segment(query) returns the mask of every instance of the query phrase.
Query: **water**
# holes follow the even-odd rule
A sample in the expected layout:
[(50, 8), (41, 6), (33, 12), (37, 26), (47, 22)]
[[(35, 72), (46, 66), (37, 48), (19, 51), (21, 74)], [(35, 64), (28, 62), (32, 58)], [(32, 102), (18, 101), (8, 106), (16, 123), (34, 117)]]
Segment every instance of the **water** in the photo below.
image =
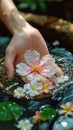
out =
[[(20, 118), (30, 118), (34, 115), (36, 110), (39, 110), (41, 106), (50, 105), (52, 107), (53, 107), (58, 110), (61, 104), (68, 102), (73, 102), (73, 55), (68, 51), (64, 48), (59, 48), (55, 47), (54, 50), (50, 45), (51, 50), (50, 51), (54, 57), (57, 63), (61, 68), (64, 72), (65, 74), (69, 76), (69, 81), (65, 84), (61, 85), (59, 89), (56, 89), (51, 97), (46, 98), (42, 99), (38, 100), (40, 99), (22, 99), (18, 100), (13, 97), (12, 95), (12, 91), (17, 87), (24, 84), (20, 81), (22, 80), (15, 74), (15, 76), (13, 80), (8, 82), (6, 73), (3, 67), (3, 63), (4, 59), (0, 60), (0, 84), (4, 85), (2, 86), (0, 85), (1, 90), (0, 95), (0, 102), (5, 101), (10, 101), (14, 102), (14, 101), (21, 105), (24, 109), (24, 113), (22, 117)], [(63, 118), (62, 116), (57, 116), (52, 122), (48, 121), (42, 122), (40, 124), (40, 128), (39, 130), (73, 130), (73, 117), (67, 117)], [(8, 121), (4, 122), (0, 121), (0, 129), (3, 130), (7, 129), (8, 130), (17, 130), (17, 128), (15, 126), (15, 122), (13, 121)], [(35, 124), (32, 130), (38, 130), (39, 127), (39, 124)]]

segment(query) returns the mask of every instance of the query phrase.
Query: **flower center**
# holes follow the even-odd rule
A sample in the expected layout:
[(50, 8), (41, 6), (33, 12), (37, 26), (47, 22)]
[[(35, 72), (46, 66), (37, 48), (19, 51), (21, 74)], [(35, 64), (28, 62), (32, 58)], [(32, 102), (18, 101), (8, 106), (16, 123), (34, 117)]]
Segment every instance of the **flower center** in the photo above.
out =
[(40, 73), (40, 68), (41, 70), (40, 66), (35, 65), (34, 67), (33, 65), (33, 71), (35, 71), (39, 73)]
[(42, 90), (40, 91), (45, 92), (45, 90), (48, 90), (48, 86), (47, 85), (43, 85)]
[(20, 90), (19, 89), (18, 94), (22, 94), (22, 91)]
[(36, 90), (36, 88), (34, 87), (32, 87), (32, 91), (35, 92)]
[(71, 108), (69, 107), (67, 108), (66, 109), (67, 112), (71, 111)]
[(23, 125), (24, 128), (27, 128), (28, 126), (27, 122), (26, 124), (25, 122)]

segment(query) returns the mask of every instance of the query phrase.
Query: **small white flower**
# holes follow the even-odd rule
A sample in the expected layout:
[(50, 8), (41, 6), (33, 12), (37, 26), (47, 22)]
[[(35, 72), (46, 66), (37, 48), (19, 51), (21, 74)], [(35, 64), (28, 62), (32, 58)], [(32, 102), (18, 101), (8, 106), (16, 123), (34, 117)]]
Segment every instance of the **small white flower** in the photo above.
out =
[(25, 94), (31, 97), (34, 96), (39, 95), (41, 92), (42, 87), (42, 83), (40, 82), (39, 82), (32, 80), (34, 81), (32, 81), (29, 83), (24, 85), (24, 90)]
[(63, 83), (67, 81), (68, 81), (69, 77), (67, 76), (62, 76), (57, 78), (57, 83)]
[(18, 123), (18, 125), (16, 125), (18, 129), (19, 128), (22, 130), (31, 130), (33, 126), (33, 124), (29, 121), (31, 120), (25, 119), (24, 120), (20, 120)]
[(14, 90), (14, 97), (18, 98), (18, 99), (25, 96), (24, 92), (22, 87), (18, 87), (18, 88)]

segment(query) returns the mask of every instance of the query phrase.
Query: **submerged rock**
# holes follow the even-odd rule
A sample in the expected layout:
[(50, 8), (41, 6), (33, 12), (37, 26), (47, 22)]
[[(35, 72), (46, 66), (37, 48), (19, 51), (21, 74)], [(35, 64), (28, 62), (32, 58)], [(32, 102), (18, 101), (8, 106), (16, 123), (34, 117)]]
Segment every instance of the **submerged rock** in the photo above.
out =
[(62, 117), (60, 116), (54, 124), (52, 130), (73, 130), (73, 117)]

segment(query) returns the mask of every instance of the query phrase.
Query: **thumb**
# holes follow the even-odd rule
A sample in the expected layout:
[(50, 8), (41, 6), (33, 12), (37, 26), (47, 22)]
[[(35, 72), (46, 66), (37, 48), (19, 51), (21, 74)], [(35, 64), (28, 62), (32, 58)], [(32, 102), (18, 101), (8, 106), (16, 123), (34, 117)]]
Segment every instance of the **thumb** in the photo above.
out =
[(13, 78), (14, 70), (14, 63), (15, 57), (15, 53), (13, 49), (9, 47), (9, 48), (6, 49), (5, 63), (5, 67), (7, 72), (8, 79), (11, 80)]

